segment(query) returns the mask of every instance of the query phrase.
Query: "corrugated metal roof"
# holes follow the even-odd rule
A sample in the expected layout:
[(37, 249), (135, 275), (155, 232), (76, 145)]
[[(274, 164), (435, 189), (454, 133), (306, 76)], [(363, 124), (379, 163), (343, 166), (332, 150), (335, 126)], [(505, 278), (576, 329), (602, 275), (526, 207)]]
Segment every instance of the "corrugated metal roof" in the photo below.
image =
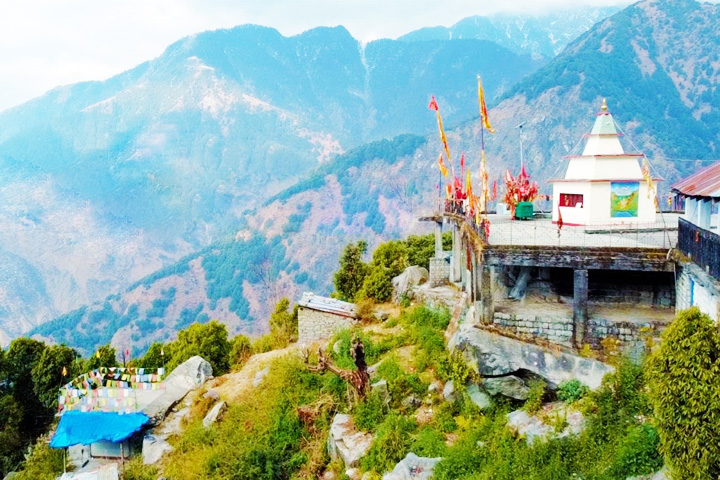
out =
[(331, 313), (348, 317), (356, 317), (356, 308), (355, 304), (346, 302), (331, 298), (319, 296), (311, 292), (304, 292), (302, 297), (298, 304), (299, 306), (319, 311)]
[(693, 197), (720, 197), (720, 161), (713, 164), (698, 171), (694, 174), (684, 179), (679, 181), (671, 186), (672, 191), (677, 192), (683, 195)]

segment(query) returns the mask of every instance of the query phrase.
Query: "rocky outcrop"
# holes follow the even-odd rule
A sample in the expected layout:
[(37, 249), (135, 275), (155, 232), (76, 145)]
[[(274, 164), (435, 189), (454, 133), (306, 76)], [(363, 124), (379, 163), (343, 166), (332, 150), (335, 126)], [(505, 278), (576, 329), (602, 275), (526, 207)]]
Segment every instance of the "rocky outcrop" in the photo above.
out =
[(458, 330), (451, 338), (448, 345), (449, 349), (461, 351), (465, 361), (484, 377), (501, 377), (524, 371), (530, 372), (545, 379), (551, 389), (566, 380), (577, 379), (594, 390), (600, 386), (603, 376), (614, 369), (610, 366), (598, 361), (559, 351), (551, 351), (539, 346), (495, 334), (470, 325), (461, 325)]
[(521, 379), (513, 375), (508, 375), (508, 376), (493, 378), (489, 378), (485, 379), (483, 386), (490, 395), (501, 395), (518, 400), (526, 400), (528, 396), (529, 388), (527, 384)]
[[(507, 416), (509, 428), (526, 439), (527, 443), (531, 445), (536, 441), (543, 439), (551, 439), (562, 438), (571, 435), (576, 435), (580, 434), (585, 425), (585, 420), (582, 414), (575, 410), (570, 409), (561, 403), (547, 405), (539, 415), (531, 415), (524, 410), (517, 410), (508, 414)], [(559, 432), (556, 425), (551, 424), (561, 420), (565, 425)]]
[(223, 401), (219, 401), (211, 408), (203, 419), (203, 426), (207, 428), (214, 423), (220, 418), (227, 408), (227, 404)]
[(492, 400), (490, 396), (485, 392), (481, 390), (479, 386), (474, 384), (467, 385), (467, 392), (470, 399), (476, 406), (482, 410), (489, 409), (492, 405)]
[(166, 415), (174, 405), (185, 397), (189, 392), (198, 388), (204, 384), (208, 379), (212, 378), (212, 367), (206, 360), (199, 356), (194, 356), (183, 363), (173, 370), (167, 377), (164, 382), (164, 388), (159, 395), (141, 409), (150, 418), (151, 424), (155, 425), (162, 421)]
[(328, 440), (328, 451), (332, 460), (342, 459), (346, 468), (350, 468), (356, 466), (358, 462), (368, 451), (372, 443), (373, 438), (372, 434), (358, 431), (354, 427), (351, 417), (346, 414), (337, 414), (334, 418), (330, 430)]
[(428, 281), (429, 275), (428, 271), (424, 267), (416, 266), (410, 266), (404, 270), (401, 274), (392, 279), (393, 291), (393, 300), (398, 304), (403, 297), (409, 297), (413, 288)]
[(392, 472), (383, 475), (382, 480), (429, 480), (432, 476), (434, 467), (442, 458), (435, 458), (419, 457), (410, 451), (405, 458), (396, 465)]
[(153, 465), (159, 461), (165, 454), (171, 452), (172, 448), (165, 438), (161, 436), (156, 436), (148, 433), (143, 439), (142, 450), (143, 463), (146, 465)]

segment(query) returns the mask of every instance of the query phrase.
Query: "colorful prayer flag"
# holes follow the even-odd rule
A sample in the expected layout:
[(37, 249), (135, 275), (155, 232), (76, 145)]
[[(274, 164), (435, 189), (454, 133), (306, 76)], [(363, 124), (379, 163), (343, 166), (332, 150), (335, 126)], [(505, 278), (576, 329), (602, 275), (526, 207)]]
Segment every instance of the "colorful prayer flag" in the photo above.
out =
[(482, 124), (489, 133), (495, 133), (489, 122), (488, 114), (484, 96), (484, 92), (483, 89), (480, 75), (477, 76), (478, 82), (478, 87), (479, 105)]

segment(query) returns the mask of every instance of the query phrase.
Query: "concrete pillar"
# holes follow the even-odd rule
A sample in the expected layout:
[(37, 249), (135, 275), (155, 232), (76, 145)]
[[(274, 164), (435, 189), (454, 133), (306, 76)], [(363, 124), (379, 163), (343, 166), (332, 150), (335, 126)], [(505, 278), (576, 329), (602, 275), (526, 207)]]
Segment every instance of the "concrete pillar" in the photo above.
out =
[(493, 280), (492, 269), (487, 265), (483, 264), (481, 268), (481, 295), (480, 295), (482, 307), (482, 322), (489, 325), (493, 323), (494, 308), (493, 297), (493, 286), (492, 284)]
[(701, 200), (697, 202), (697, 214), (698, 220), (696, 224), (701, 228), (710, 230), (711, 220), (712, 202), (709, 200)]
[(435, 257), (438, 258), (442, 256), (443, 249), (442, 246), (442, 223), (443, 222), (439, 221), (435, 223), (434, 237), (435, 235)]
[(452, 255), (451, 262), (450, 281), (453, 283), (459, 283), (462, 279), (462, 275), (461, 268), (465, 268), (462, 264), (462, 249), (460, 232), (457, 223), (453, 222), (452, 227)]
[(684, 217), (689, 223), (697, 224), (697, 212), (698, 202), (694, 198), (686, 197), (685, 204), (685, 208)]
[(588, 316), (588, 270), (575, 270), (574, 275), (573, 317), (574, 331), (574, 343), (577, 348), (581, 348), (584, 342), (586, 331), (586, 327)]

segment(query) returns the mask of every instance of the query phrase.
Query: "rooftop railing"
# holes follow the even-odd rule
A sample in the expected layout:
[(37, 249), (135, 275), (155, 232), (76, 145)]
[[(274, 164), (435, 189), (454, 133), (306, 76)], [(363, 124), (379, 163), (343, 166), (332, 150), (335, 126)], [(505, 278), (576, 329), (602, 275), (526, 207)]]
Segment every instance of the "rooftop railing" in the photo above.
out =
[(720, 280), (720, 236), (717, 234), (702, 228), (680, 217), (678, 228), (678, 249), (715, 278)]

